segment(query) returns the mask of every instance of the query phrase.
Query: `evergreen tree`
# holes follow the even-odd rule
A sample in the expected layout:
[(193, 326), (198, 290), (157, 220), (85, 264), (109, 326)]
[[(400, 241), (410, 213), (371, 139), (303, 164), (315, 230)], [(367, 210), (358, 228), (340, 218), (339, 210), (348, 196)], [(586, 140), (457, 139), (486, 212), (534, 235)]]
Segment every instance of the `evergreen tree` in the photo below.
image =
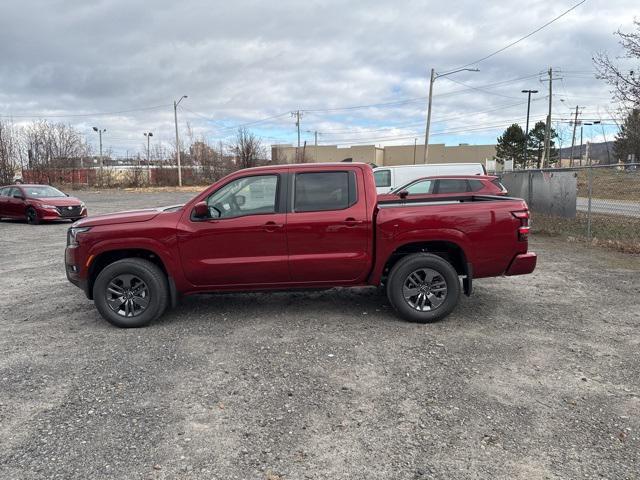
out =
[(620, 130), (616, 136), (613, 148), (615, 158), (625, 163), (630, 161), (633, 162), (640, 162), (640, 109), (632, 109), (625, 119), (623, 124), (620, 126)]
[[(528, 156), (528, 161), (530, 165), (534, 160), (537, 168), (542, 168), (542, 158), (544, 153), (546, 122), (540, 121), (535, 124), (533, 129), (529, 132), (527, 140)], [(550, 130), (550, 164), (556, 162), (558, 155), (555, 146), (554, 140), (558, 136), (553, 126)]]
[(502, 135), (498, 137), (497, 142), (495, 160), (503, 165), (505, 160), (514, 160), (514, 167), (523, 165), (524, 161), (525, 135), (521, 127), (517, 124), (513, 124), (506, 129)]

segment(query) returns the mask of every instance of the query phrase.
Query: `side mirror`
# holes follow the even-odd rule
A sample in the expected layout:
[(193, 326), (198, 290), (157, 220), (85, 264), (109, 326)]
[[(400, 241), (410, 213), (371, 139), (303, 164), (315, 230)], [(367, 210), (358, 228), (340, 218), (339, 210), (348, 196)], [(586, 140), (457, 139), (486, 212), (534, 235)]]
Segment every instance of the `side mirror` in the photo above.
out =
[(244, 206), (246, 202), (246, 200), (245, 196), (241, 195), (236, 195), (235, 198), (237, 205), (240, 207)]
[(196, 203), (192, 211), (192, 215), (194, 218), (198, 218), (200, 219), (209, 217), (209, 209), (207, 204), (204, 200), (200, 202)]
[(410, 193), (406, 190), (403, 190), (397, 193), (397, 195), (402, 199), (406, 199), (406, 198), (409, 194)]
[(20, 194), (15, 194), (14, 193), (13, 198), (21, 200), (24, 200), (24, 197)]

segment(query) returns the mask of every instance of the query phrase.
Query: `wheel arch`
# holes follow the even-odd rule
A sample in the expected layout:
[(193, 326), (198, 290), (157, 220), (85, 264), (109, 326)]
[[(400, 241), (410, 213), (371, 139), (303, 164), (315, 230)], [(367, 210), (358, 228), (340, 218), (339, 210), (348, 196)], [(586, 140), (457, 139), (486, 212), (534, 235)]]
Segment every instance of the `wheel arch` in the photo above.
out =
[(130, 258), (140, 258), (149, 261), (159, 267), (167, 278), (168, 283), (171, 296), (171, 303), (174, 307), (177, 300), (177, 296), (175, 284), (165, 262), (159, 254), (148, 248), (117, 248), (115, 249), (107, 250), (95, 255), (90, 264), (88, 269), (87, 282), (87, 295), (89, 299), (93, 299), (93, 286), (97, 277), (102, 270), (109, 265), (119, 260)]
[(448, 240), (429, 240), (425, 241), (415, 241), (405, 243), (399, 246), (388, 256), (382, 271), (382, 278), (386, 278), (393, 267), (399, 260), (411, 254), (418, 253), (430, 253), (438, 256), (449, 262), (454, 268), (459, 275), (472, 276), (472, 267), (464, 250), (458, 243)]

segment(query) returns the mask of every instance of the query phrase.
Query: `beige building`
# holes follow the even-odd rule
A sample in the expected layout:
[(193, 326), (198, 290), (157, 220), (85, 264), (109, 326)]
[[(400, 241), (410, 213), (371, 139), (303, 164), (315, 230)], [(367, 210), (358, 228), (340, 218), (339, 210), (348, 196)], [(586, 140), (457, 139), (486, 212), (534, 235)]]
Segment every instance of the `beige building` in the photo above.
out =
[[(379, 166), (406, 165), (423, 163), (424, 153), (424, 145), (405, 145), (380, 147), (373, 145), (342, 147), (335, 145), (309, 146), (297, 148), (289, 144), (272, 145), (272, 161), (279, 163), (295, 163), (301, 161), (312, 163), (339, 162), (349, 158), (356, 162), (373, 163)], [(456, 146), (447, 146), (443, 144), (429, 144), (429, 163), (480, 163), (485, 164), (486, 159), (492, 159), (496, 153), (495, 145), (471, 145), (463, 144)]]

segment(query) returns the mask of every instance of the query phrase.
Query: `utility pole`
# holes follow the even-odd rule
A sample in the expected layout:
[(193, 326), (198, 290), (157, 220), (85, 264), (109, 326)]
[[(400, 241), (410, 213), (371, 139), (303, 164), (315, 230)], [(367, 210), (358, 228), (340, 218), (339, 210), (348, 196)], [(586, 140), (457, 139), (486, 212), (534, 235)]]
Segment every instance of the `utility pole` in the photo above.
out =
[[(297, 142), (296, 157), (299, 157), (300, 141), (300, 119), (302, 116), (302, 114), (300, 110), (296, 110), (298, 111), (291, 112), (291, 117), (297, 118), (295, 124), (297, 128)], [(298, 163), (301, 160), (298, 158), (295, 159)]]
[(103, 165), (102, 146), (102, 133), (107, 131), (105, 130), (107, 129), (98, 129), (100, 128), (93, 126), (93, 130), (99, 134), (99, 145), (100, 165), (101, 169)]
[(430, 79), (428, 101), (428, 109), (426, 125), (425, 136), (424, 156), (423, 163), (427, 165), (428, 159), (428, 146), (429, 139), (431, 118), (432, 106), (432, 101), (433, 85), (435, 81), (436, 77), (435, 70), (432, 68), (431, 70)]
[(314, 131), (314, 163), (317, 163), (317, 158), (318, 140), (318, 130)]
[(417, 142), (417, 138), (414, 138), (414, 142), (413, 159), (413, 163), (415, 166), (416, 162), (416, 156)]
[(524, 169), (527, 165), (528, 151), (527, 145), (529, 129), (530, 106), (531, 100), (531, 93), (538, 93), (538, 90), (522, 90), (522, 93), (527, 93), (528, 95), (527, 107), (526, 128), (525, 132), (524, 153), (523, 151), (524, 157)]
[(177, 162), (178, 180), (178, 186), (182, 186), (181, 162), (181, 158), (179, 138), (178, 124), (177, 115), (177, 108), (182, 100), (188, 98), (188, 95), (183, 95), (180, 99), (176, 101), (174, 99), (174, 117), (175, 125), (176, 147)]
[(432, 68), (431, 70), (429, 87), (428, 104), (427, 119), (425, 133), (425, 143), (423, 163), (427, 164), (428, 160), (428, 148), (430, 129), (432, 106), (432, 102), (433, 86), (436, 79), (445, 76), (460, 72), (462, 71), (479, 72), (479, 69), (462, 68), (452, 71), (439, 74)]
[(543, 169), (549, 161), (550, 147), (551, 120), (552, 110), (552, 69), (550, 66), (548, 70), (549, 82), (549, 102), (548, 113), (545, 131), (545, 136), (544, 151), (542, 163)]
[(574, 161), (573, 155), (575, 143), (575, 138), (577, 125), (578, 121), (577, 119), (579, 111), (579, 106), (576, 106), (576, 107), (573, 126), (572, 143), (570, 153), (570, 165), (572, 168), (573, 164), (573, 159)]
[(306, 133), (313, 133), (314, 135), (314, 163), (317, 163), (317, 158), (318, 142), (318, 138), (319, 132), (316, 130), (307, 130)]

